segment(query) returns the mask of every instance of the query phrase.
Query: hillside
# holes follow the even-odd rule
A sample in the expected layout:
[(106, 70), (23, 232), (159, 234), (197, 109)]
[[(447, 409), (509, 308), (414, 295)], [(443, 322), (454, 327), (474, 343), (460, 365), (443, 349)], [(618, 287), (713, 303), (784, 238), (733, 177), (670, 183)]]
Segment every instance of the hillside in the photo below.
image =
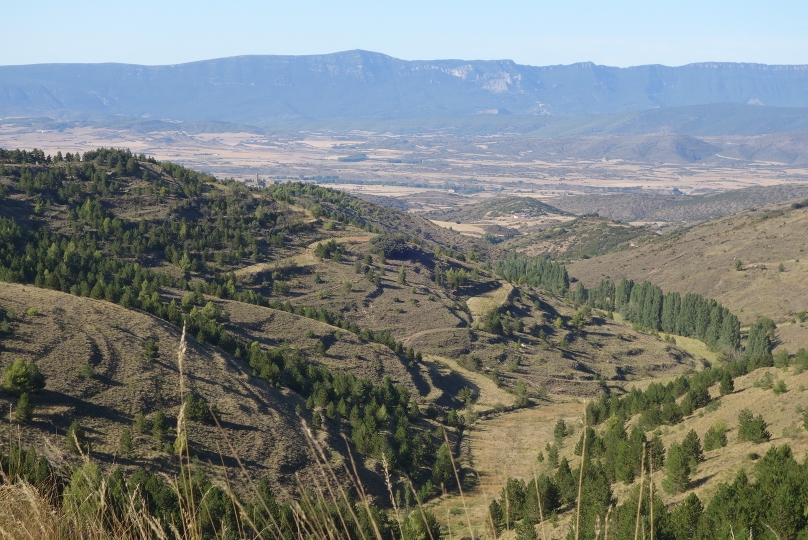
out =
[[(703, 360), (660, 339), (625, 329), (598, 315), (584, 317), (552, 292), (507, 284), (487, 266), (503, 257), (497, 246), (436, 226), (422, 217), (380, 207), (333, 190), (296, 182), (254, 189), (118, 150), (100, 149), (80, 156), (65, 154), (49, 160), (39, 153), (3, 152), (0, 173), (0, 279), (10, 283), (0, 290), (0, 321), (3, 325), (0, 365), (4, 370), (18, 359), (36, 363), (49, 381), (44, 392), (32, 395), (33, 417), (20, 428), (20, 441), (51, 453), (62, 446), (66, 430), (76, 421), (85, 429), (87, 448), (105, 468), (117, 462), (131, 471), (143, 467), (169, 473), (176, 470), (170, 430), (157, 438), (135, 431), (132, 449), (125, 450), (119, 440), (141, 412), (148, 423), (164, 412), (170, 429), (188, 392), (214, 409), (224, 432), (198, 418), (188, 430), (194, 453), (203, 463), (216, 463), (219, 453), (230, 468), (239, 457), (249, 473), (284, 490), (304, 479), (312, 458), (302, 443), (301, 418), (318, 428), (318, 440), (338, 461), (347, 459), (341, 435), (350, 437), (352, 451), (361, 457), (361, 476), (373, 498), (384, 494), (379, 455), (382, 448), (397, 473), (407, 472), (429, 497), (433, 488), (427, 483), (440, 439), (429, 433), (446, 425), (455, 444), (463, 431), (456, 419), (460, 392), (495, 393), (488, 406), (499, 408), (570, 395), (595, 396), (613, 381), (637, 380), (652, 374), (677, 374), (703, 366)], [(183, 325), (189, 330), (185, 394), (181, 395), (175, 357)], [(9, 391), (0, 400), (14, 407), (17, 396)], [(221, 478), (222, 470), (205, 465), (211, 478)], [(215, 444), (224, 436), (233, 448)], [(76, 462), (68, 451), (58, 459)], [(152, 339), (160, 353), (148, 352)], [(381, 406), (392, 412), (371, 413)]]
[[(627, 225), (592, 215), (577, 217), (531, 197), (504, 197), (420, 214), (443, 227), (449, 227), (465, 235), (479, 238), (506, 250), (514, 250), (528, 256), (544, 255), (563, 260), (586, 258), (621, 250), (645, 241), (656, 235), (651, 230)], [(604, 198), (624, 200), (632, 195), (625, 194), (608, 196), (592, 196), (594, 200)], [(574, 197), (556, 199), (563, 202)]]
[[(177, 358), (181, 329), (145, 313), (129, 310), (111, 303), (23, 285), (4, 283), (0, 290), (0, 303), (5, 313), (13, 311), (19, 314), (12, 324), (12, 332), (1, 341), (0, 362), (5, 367), (18, 358), (28, 361), (35, 360), (48, 379), (46, 390), (35, 397), (36, 414), (32, 423), (24, 429), (3, 428), (7, 436), (14, 432), (24, 446), (42, 446), (44, 437), (55, 448), (62, 449), (64, 435), (72, 421), (78, 419), (89, 434), (92, 458), (108, 466), (116, 463), (132, 468), (144, 465), (168, 471), (174, 469), (175, 459), (155, 446), (151, 435), (135, 434), (135, 455), (121, 456), (120, 439), (124, 430), (131, 427), (135, 414), (143, 412), (152, 420), (157, 411), (164, 411), (170, 419), (176, 419), (181, 403)], [(217, 406), (222, 429), (202, 423), (191, 424), (190, 435), (195, 444), (194, 450), (205, 463), (216, 463), (221, 450), (215, 442), (220, 439), (229, 440), (238, 456), (259, 476), (267, 476), (277, 483), (294, 482), (294, 474), (312, 465), (308, 453), (297, 442), (305, 439), (300, 423), (296, 421), (295, 406), (305, 402), (294, 393), (276, 388), (253, 376), (249, 367), (210, 345), (192, 341), (183, 368), (191, 390)], [(148, 339), (156, 340), (160, 357), (153, 361), (143, 355), (143, 344)], [(25, 314), (33, 308), (37, 315)]]
[[(789, 369), (768, 368), (734, 379), (734, 393), (721, 396), (717, 384), (710, 389), (711, 402), (704, 408), (674, 424), (650, 429), (642, 424), (642, 416), (629, 414), (626, 423), (626, 430), (632, 432), (631, 440), (637, 440), (632, 430), (639, 425), (646, 440), (658, 437), (665, 449), (681, 442), (694, 429), (701, 445), (705, 444), (708, 431), (722, 425), (726, 427), (724, 446), (703, 450), (703, 460), (695, 464), (686, 489), (678, 493), (669, 493), (663, 488), (667, 472), (658, 468), (644, 478), (645, 490), (653, 481), (656, 500), (656, 537), (701, 538), (731, 537), (728, 526), (734, 525), (736, 531), (749, 524), (750, 518), (723, 514), (714, 522), (716, 509), (706, 510), (715, 496), (735, 505), (745, 505), (745, 494), (727, 490), (742, 469), (750, 479), (761, 478), (762, 464), (772, 459), (773, 450), (788, 445), (796, 463), (802, 463), (808, 449), (808, 434), (800, 425), (805, 403), (803, 394), (808, 374), (796, 366)], [(563, 420), (570, 430), (562, 437), (559, 458), (568, 460), (574, 474), (581, 460), (575, 448), (580, 442), (584, 404), (573, 401), (481, 419), (470, 431), (466, 453), (480, 484), (465, 493), (465, 506), (468, 510), (469, 520), (459, 497), (446, 497), (429, 507), (438, 515), (446, 515), (452, 531), (468, 532), (469, 521), (476, 534), (485, 534), (490, 528), (488, 514), (490, 502), (499, 495), (501, 501), (508, 479), (517, 479), (532, 488), (531, 482), (542, 475), (558, 478), (559, 469), (549, 464), (547, 447), (556, 445), (559, 440), (554, 433), (558, 420)], [(619, 538), (633, 538), (639, 476), (627, 483), (619, 482), (613, 484), (614, 507), (608, 517), (612, 531), (622, 522), (616, 507), (624, 504), (631, 508), (628, 524)], [(754, 412), (764, 418), (772, 438), (764, 442), (739, 441), (738, 413), (752, 404)], [(565, 504), (559, 509), (556, 517), (536, 526), (539, 538), (543, 534), (549, 539), (565, 539), (575, 521), (575, 506)], [(703, 518), (700, 510), (690, 517), (689, 530), (674, 532), (681, 524), (672, 510), (688, 498), (696, 495), (705, 510)], [(768, 374), (776, 381), (783, 380), (788, 391), (779, 395), (759, 384)], [(640, 525), (647, 534), (650, 530), (648, 501), (643, 506)], [(597, 424), (593, 432), (604, 437), (608, 428)], [(777, 462), (779, 474), (784, 472), (786, 463)], [(670, 379), (652, 381), (666, 385)], [(543, 462), (535, 459), (540, 453), (544, 456)], [(780, 535), (784, 531), (773, 525)], [(761, 501), (760, 508), (769, 506)]]
[(443, 211), (435, 211), (423, 214), (427, 218), (433, 220), (447, 221), (458, 220), (462, 222), (472, 222), (489, 218), (508, 217), (513, 214), (524, 214), (531, 217), (538, 217), (546, 215), (566, 215), (565, 213), (536, 199), (524, 197), (503, 197), (463, 206)]
[(573, 220), (547, 226), (535, 231), (525, 233), (506, 242), (503, 246), (529, 256), (546, 255), (555, 259), (568, 260), (585, 259), (624, 250), (642, 244), (657, 235), (650, 228), (636, 227), (595, 216), (584, 216)]
[[(805, 242), (799, 237), (808, 222), (808, 212), (805, 207), (795, 208), (791, 205), (780, 205), (756, 210), (749, 210), (697, 225), (655, 239), (632, 249), (576, 262), (570, 265), (570, 273), (593, 286), (604, 276), (619, 279), (626, 277), (639, 281), (650, 280), (667, 291), (695, 292), (718, 300), (739, 316), (745, 326), (763, 316), (772, 317), (779, 324), (779, 343), (790, 350), (808, 345), (808, 337), (801, 323), (791, 324), (798, 313), (806, 310), (805, 265), (804, 256)], [(736, 261), (740, 261), (740, 269), (736, 270)]]
[(566, 211), (576, 214), (595, 214), (615, 220), (627, 222), (635, 222), (639, 221), (677, 223), (712, 219), (754, 208), (782, 202), (801, 201), (808, 197), (808, 185), (801, 183), (767, 186), (756, 186), (722, 192), (697, 195), (671, 195), (632, 193), (601, 195), (577, 195), (548, 200), (549, 202)]

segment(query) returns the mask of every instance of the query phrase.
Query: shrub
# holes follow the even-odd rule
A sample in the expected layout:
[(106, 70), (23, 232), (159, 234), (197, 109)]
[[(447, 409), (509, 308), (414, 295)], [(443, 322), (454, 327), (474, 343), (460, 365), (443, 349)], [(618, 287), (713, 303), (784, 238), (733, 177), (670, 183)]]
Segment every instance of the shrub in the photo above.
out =
[(768, 390), (774, 388), (774, 380), (772, 375), (770, 372), (766, 372), (762, 377), (756, 380), (753, 384), (756, 387), (763, 388), (761, 389)]
[(79, 370), (79, 374), (82, 378), (89, 379), (94, 378), (95, 372), (93, 366), (89, 364), (82, 364)]
[(33, 308), (29, 308), (26, 312), (26, 315), (30, 317), (34, 317), (39, 315), (37, 308)]
[(704, 438), (704, 450), (709, 451), (719, 448), (725, 447), (728, 443), (726, 433), (728, 429), (726, 425), (723, 421), (719, 421), (708, 429)]
[(401, 235), (380, 234), (371, 240), (371, 251), (384, 257), (399, 260), (407, 258), (411, 251), (405, 237)]
[(46, 383), (44, 374), (40, 372), (38, 366), (33, 362), (27, 363), (23, 360), (18, 358), (15, 362), (8, 367), (4, 372), (4, 382), (3, 389), (13, 394), (32, 393), (40, 390), (44, 388)]
[(155, 361), (160, 357), (159, 348), (157, 342), (153, 339), (147, 339), (144, 343), (143, 348), (143, 352), (144, 358), (150, 361)]
[(790, 360), (790, 355), (787, 349), (781, 348), (773, 355), (774, 363), (775, 367), (784, 368), (789, 366)]

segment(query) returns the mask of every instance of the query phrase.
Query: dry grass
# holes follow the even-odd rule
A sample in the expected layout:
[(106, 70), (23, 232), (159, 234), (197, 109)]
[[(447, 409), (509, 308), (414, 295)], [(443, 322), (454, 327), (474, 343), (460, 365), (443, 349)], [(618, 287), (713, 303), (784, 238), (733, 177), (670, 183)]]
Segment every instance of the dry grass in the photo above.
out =
[(488, 293), (482, 295), (469, 298), (466, 302), (475, 322), (479, 322), (479, 319), (484, 316), (493, 309), (495, 309), (505, 304), (513, 290), (513, 286), (509, 283), (502, 281), (500, 287)]
[[(675, 340), (676, 346), (686, 351), (695, 358), (706, 360), (711, 363), (716, 362), (719, 358), (719, 354), (715, 351), (711, 350), (704, 342), (697, 339), (677, 335), (673, 335)], [(618, 313), (613, 313), (614, 321), (630, 327), (632, 324), (628, 322)]]
[(480, 373), (470, 371), (462, 367), (455, 361), (448, 358), (432, 355), (427, 355), (423, 360), (446, 367), (440, 371), (444, 371), (448, 374), (451, 373), (459, 375), (473, 386), (477, 393), (477, 400), (474, 406), (474, 411), (478, 412), (482, 412), (504, 407), (509, 407), (513, 405), (515, 401), (515, 396), (497, 385), (488, 377)]
[[(573, 465), (578, 458), (572, 452), (575, 443), (580, 435), (582, 423), (583, 403), (572, 401), (522, 409), (478, 420), (464, 435), (464, 466), (472, 468), (480, 483), (464, 494), (475, 535), (485, 535), (488, 517), (488, 506), (493, 499), (498, 497), (508, 478), (520, 478), (527, 483), (533, 478), (534, 472), (552, 474), (545, 463), (539, 463), (536, 458), (548, 442), (552, 443), (555, 423), (561, 417), (574, 428), (574, 434), (566, 438), (561, 452)], [(448, 519), (449, 526), (454, 531), (467, 529), (465, 515), (458, 512), (461, 504), (456, 495), (444, 497), (429, 505), (441, 521)], [(548, 539), (563, 538), (567, 533), (572, 510), (560, 514), (557, 528), (547, 523), (546, 530)], [(504, 533), (504, 538), (512, 538), (513, 530), (510, 534)]]

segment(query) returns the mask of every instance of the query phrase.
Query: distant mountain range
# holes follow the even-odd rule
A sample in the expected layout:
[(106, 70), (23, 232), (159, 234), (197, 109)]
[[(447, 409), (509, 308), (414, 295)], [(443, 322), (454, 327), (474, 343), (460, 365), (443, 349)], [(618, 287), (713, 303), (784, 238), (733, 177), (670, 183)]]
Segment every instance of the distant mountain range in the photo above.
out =
[[(46, 64), (0, 67), (0, 117), (48, 117), (64, 120), (108, 120), (113, 117), (144, 120), (211, 121), (238, 123), (263, 127), (338, 126), (354, 128), (361, 125), (413, 126), (413, 120), (432, 119), (436, 130), (458, 124), (446, 119), (465, 119), (459, 124), (486, 131), (493, 128), (529, 132), (560, 125), (562, 134), (585, 133), (678, 131), (690, 133), (729, 134), (744, 129), (755, 133), (808, 129), (808, 65), (792, 66), (728, 63), (704, 63), (675, 67), (654, 65), (620, 68), (584, 63), (562, 66), (534, 67), (507, 61), (469, 61), (461, 60), (405, 61), (374, 52), (352, 51), (316, 56), (243, 56), (167, 66), (146, 66), (122, 64)], [(551, 128), (545, 135), (558, 134)]]

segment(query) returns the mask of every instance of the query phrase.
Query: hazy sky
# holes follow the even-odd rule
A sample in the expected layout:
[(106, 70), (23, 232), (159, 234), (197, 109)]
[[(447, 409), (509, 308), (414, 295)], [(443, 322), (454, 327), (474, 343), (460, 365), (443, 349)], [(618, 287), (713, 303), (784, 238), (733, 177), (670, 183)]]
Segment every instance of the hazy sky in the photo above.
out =
[(655, 63), (674, 65), (703, 61), (728, 61), (808, 65), (808, 1), (687, 0), (667, 1), (601, 0), (525, 1), (395, 1), (309, 0), (265, 1), (231, 0), (227, 2), (197, 1), (29, 1), (4, 1), (0, 34), (0, 65), (54, 62), (119, 62), (149, 64), (170, 64), (211, 58), (250, 54), (319, 54), (359, 48), (381, 52), (404, 59), (509, 59), (531, 65), (566, 64), (583, 61), (620, 66)]

